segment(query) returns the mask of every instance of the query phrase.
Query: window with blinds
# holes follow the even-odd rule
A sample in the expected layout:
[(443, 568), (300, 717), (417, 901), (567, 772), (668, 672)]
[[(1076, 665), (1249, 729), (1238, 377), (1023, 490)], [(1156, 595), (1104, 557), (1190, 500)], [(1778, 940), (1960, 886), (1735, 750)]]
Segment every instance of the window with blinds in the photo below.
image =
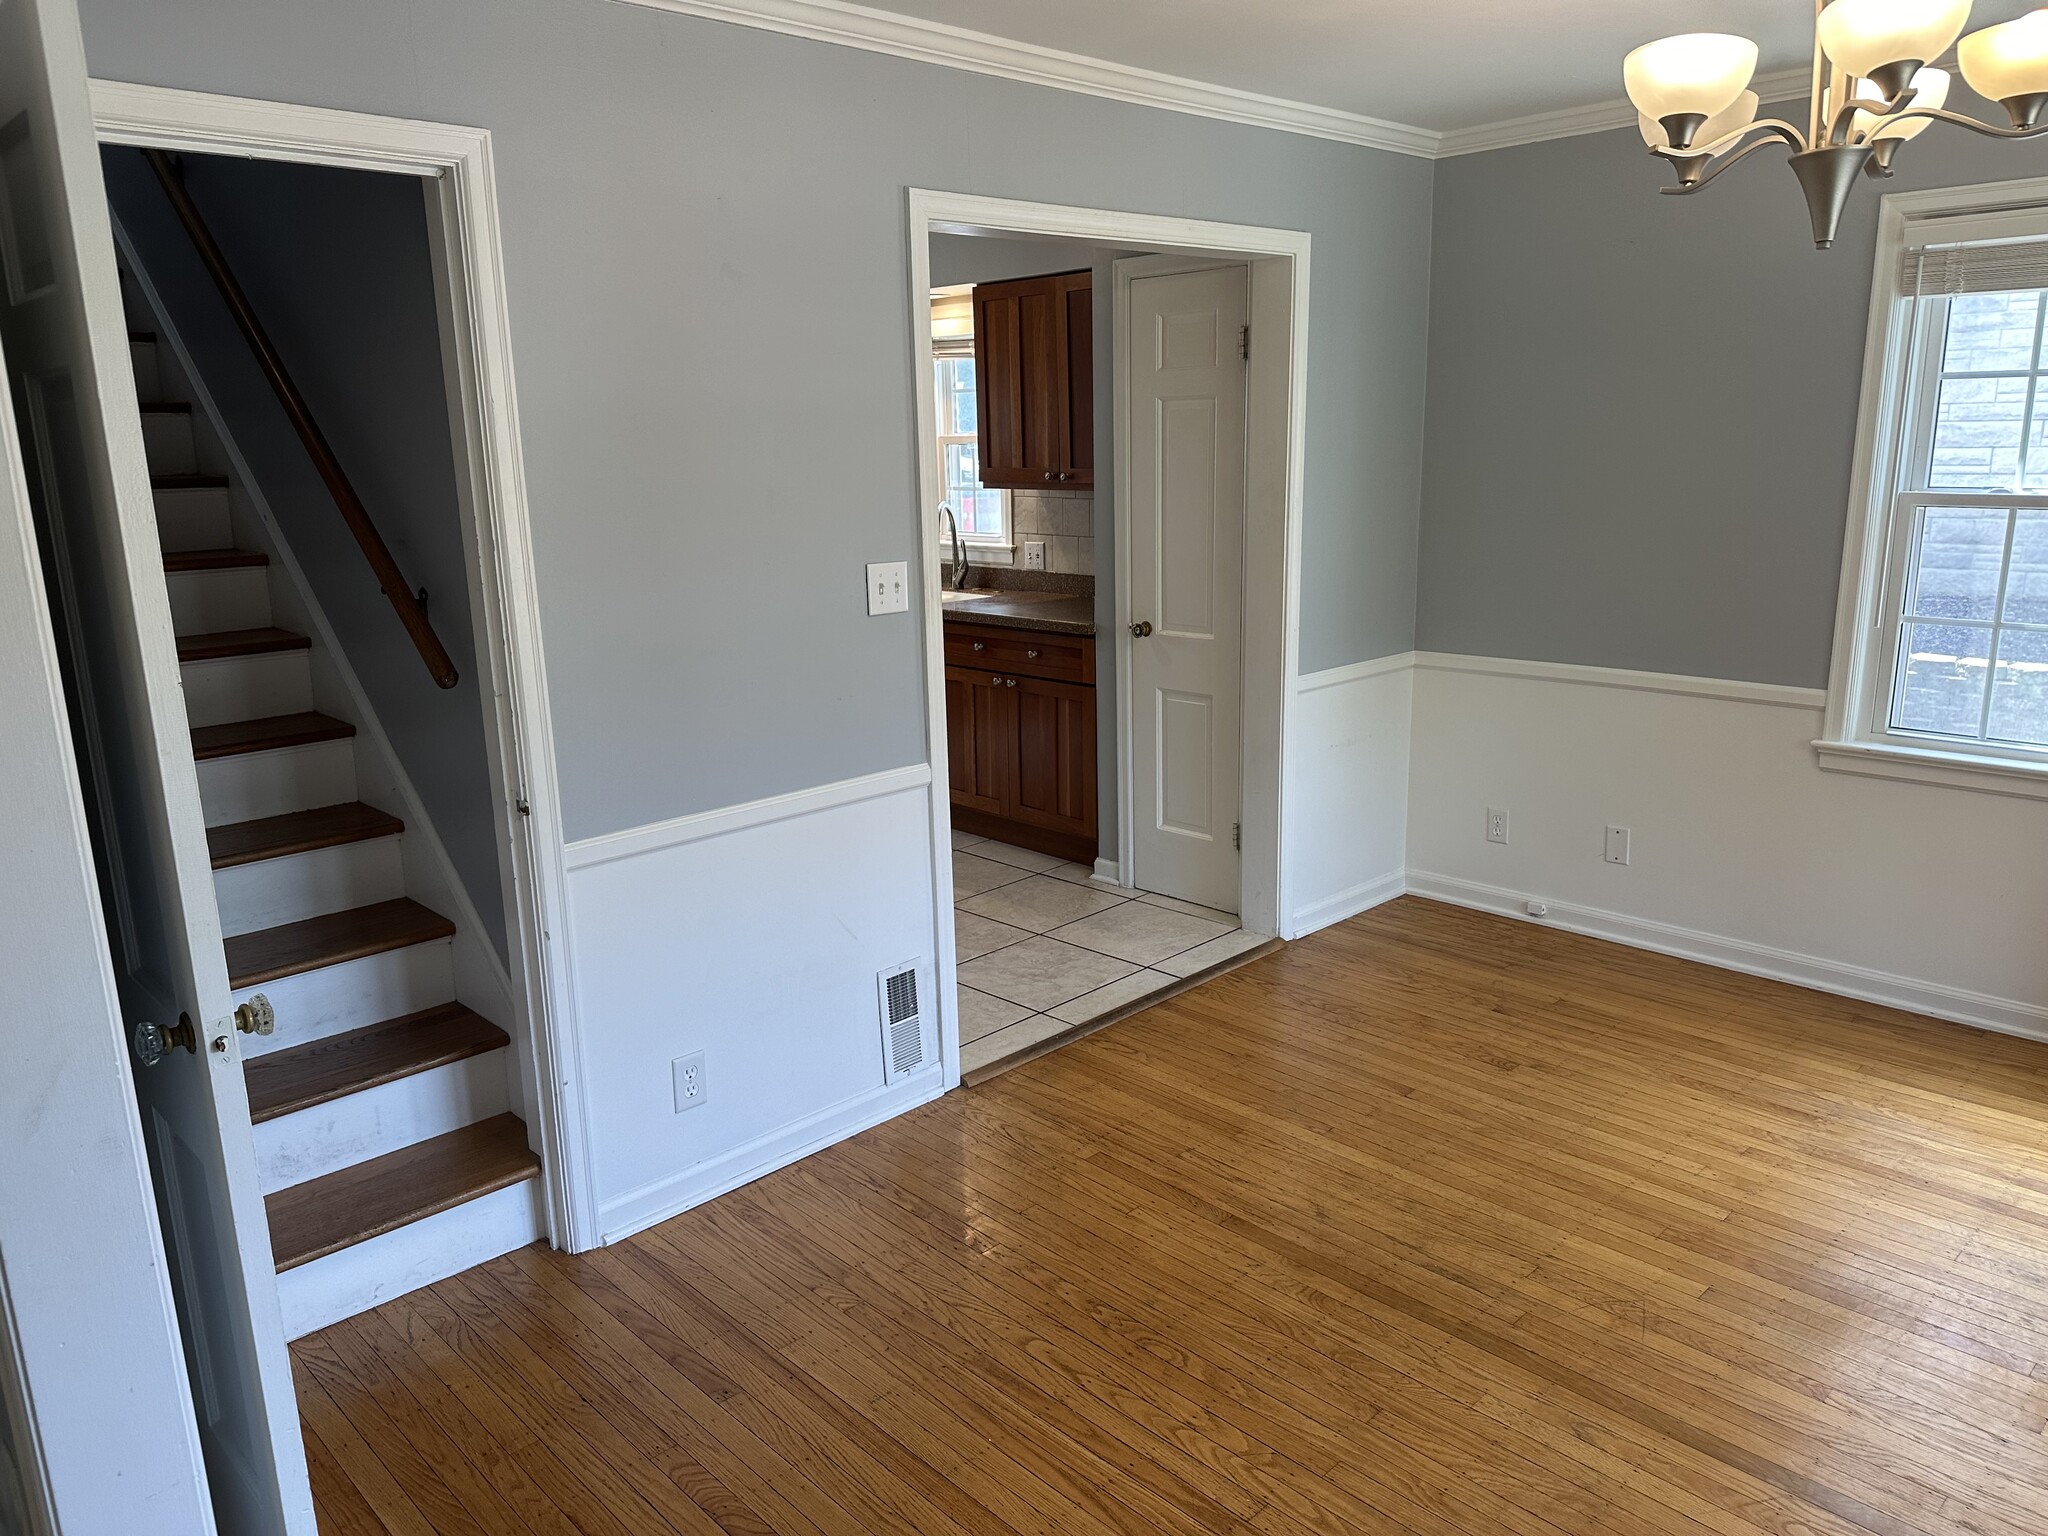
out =
[(974, 350), (972, 289), (963, 287), (934, 291), (930, 306), (941, 498), (954, 511), (963, 543), (1009, 549), (1009, 492), (982, 487), (979, 480), (979, 451)]
[(2016, 754), (2048, 753), (2048, 384), (2048, 239), (1908, 247), (1899, 272), (1900, 294), (1914, 310), (1901, 397), (1904, 411), (1886, 582), (1889, 697), (1884, 722), (1888, 732), (1933, 743)]

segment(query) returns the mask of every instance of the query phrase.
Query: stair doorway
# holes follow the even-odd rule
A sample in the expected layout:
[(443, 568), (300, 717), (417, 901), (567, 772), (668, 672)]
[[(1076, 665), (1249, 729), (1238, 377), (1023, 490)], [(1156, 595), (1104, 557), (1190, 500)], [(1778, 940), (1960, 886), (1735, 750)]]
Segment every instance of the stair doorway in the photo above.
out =
[[(538, 1238), (587, 1247), (574, 1112), (555, 1064), (556, 991), (540, 935), (561, 925), (559, 843), (485, 135), (138, 88), (95, 87), (102, 165), (82, 99), (33, 144), (39, 175), (10, 183), (6, 383), (22, 408), (23, 456), (166, 1256), (216, 1523), (225, 1532), (314, 1531), (285, 1341)], [(205, 150), (250, 148), (238, 170), (379, 181), (412, 213), (415, 304), (379, 316), (416, 326), (402, 348), (359, 324), (351, 341), (430, 389), (444, 457), (433, 531), (402, 513), (334, 401), (350, 380), (307, 342), (277, 287), (227, 273), (250, 228), (205, 169)], [(474, 771), (451, 787), (423, 712), (455, 705)], [(347, 560), (293, 519), (324, 517), (342, 526)], [(304, 456), (296, 475), (281, 468), (278, 432)]]

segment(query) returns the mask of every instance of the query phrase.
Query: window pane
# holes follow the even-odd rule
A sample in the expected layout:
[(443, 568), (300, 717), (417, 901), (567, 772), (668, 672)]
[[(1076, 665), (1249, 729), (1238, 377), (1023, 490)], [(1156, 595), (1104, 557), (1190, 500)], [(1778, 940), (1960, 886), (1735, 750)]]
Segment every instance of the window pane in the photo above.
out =
[(1961, 379), (1945, 379), (1940, 387), (1928, 484), (1933, 489), (2011, 488), (2018, 473), (2023, 418), (2028, 392), (2027, 379)]
[(2037, 292), (1960, 295), (1951, 300), (1943, 365), (1943, 373), (2027, 370), (2034, 354), (2040, 296)]
[(1988, 736), (2001, 741), (2034, 745), (2048, 745), (2048, 633), (2004, 631), (2000, 637), (1998, 661), (1994, 673)]
[(2008, 578), (2004, 619), (2013, 623), (2048, 624), (2048, 510), (2023, 510), (2018, 513), (2013, 536), (2010, 573)]
[(1929, 618), (1989, 620), (1995, 616), (2008, 519), (2005, 510), (1926, 508), (1921, 512), (1920, 541), (1916, 551), (1912, 613)]
[(1900, 729), (1974, 738), (1979, 735), (1989, 663), (1990, 629), (1908, 623), (1904, 629), (1901, 676), (1894, 726)]

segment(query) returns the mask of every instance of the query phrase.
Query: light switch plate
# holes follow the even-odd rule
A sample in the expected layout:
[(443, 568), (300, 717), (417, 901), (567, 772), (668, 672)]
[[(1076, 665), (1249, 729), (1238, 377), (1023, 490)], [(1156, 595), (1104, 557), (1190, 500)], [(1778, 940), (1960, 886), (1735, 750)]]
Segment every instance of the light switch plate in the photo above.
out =
[(1047, 569), (1047, 550), (1044, 540), (1024, 540), (1021, 545), (1023, 567), (1027, 569), (1042, 570)]
[(872, 563), (867, 566), (868, 614), (872, 616), (908, 611), (909, 601), (907, 561)]

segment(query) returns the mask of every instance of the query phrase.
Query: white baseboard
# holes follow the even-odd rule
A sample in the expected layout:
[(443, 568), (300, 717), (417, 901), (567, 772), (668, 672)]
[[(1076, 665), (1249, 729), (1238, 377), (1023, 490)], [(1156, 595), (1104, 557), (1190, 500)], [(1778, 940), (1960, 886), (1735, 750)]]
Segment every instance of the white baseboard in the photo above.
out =
[(296, 1339), (538, 1240), (545, 1229), (541, 1180), (528, 1179), (278, 1274), (278, 1290), (287, 1340)]
[(608, 1245), (699, 1205), (940, 1096), (945, 1090), (942, 1072), (935, 1066), (908, 1079), (866, 1092), (698, 1165), (602, 1203), (599, 1214), (599, 1243)]
[(1408, 888), (1405, 871), (1396, 870), (1295, 910), (1292, 916), (1292, 932), (1285, 937), (1296, 939), (1364, 912), (1404, 894)]
[(1099, 857), (1094, 862), (1092, 878), (1099, 883), (1124, 888), (1120, 861), (1114, 859)]
[[(1594, 908), (1420, 871), (1409, 871), (1405, 889), (1417, 895), (1792, 984), (2006, 1034), (2048, 1041), (2048, 1009), (2021, 1001), (1982, 994)], [(1526, 912), (1529, 901), (1544, 902), (1548, 914), (1537, 919)]]

